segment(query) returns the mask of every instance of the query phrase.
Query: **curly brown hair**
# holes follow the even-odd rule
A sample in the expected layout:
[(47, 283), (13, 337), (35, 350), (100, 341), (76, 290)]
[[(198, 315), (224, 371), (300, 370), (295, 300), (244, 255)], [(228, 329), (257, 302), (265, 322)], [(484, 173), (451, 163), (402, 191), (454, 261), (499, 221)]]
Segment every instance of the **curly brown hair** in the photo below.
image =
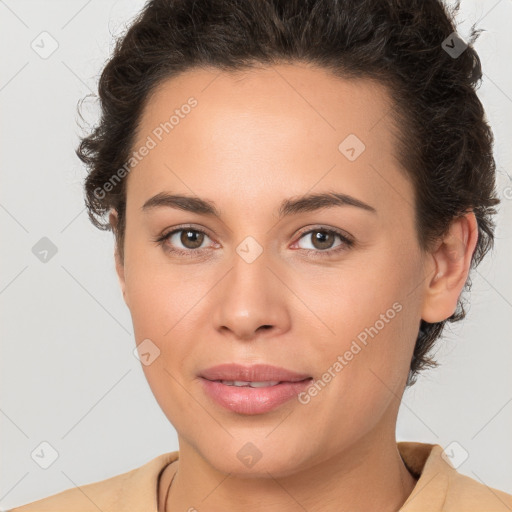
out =
[[(387, 88), (394, 105), (391, 115), (398, 127), (397, 144), (399, 159), (415, 189), (415, 219), (419, 244), (426, 252), (444, 234), (452, 221), (470, 209), (474, 211), (478, 225), (478, 242), (471, 261), (471, 268), (476, 267), (494, 243), (494, 207), (500, 202), (495, 193), (494, 138), (476, 91), (482, 76), (480, 59), (472, 46), (481, 31), (472, 26), (468, 43), (457, 38), (454, 19), (460, 7), (460, 1), (450, 8), (436, 0), (149, 0), (124, 34), (117, 39), (113, 53), (102, 71), (98, 87), (101, 110), (100, 121), (87, 137), (82, 138), (76, 153), (89, 170), (84, 186), (89, 218), (98, 229), (114, 231), (118, 253), (123, 263), (126, 196), (126, 168), (143, 108), (158, 85), (166, 80), (195, 67), (213, 67), (223, 71), (248, 69), (255, 65), (300, 62), (315, 64), (342, 78), (367, 78), (376, 80)], [(443, 322), (433, 323), (421, 322), (406, 386), (413, 385), (421, 369), (439, 365), (429, 354), (447, 321), (454, 322), (465, 318), (464, 301), (461, 293), (454, 314)], [(117, 211), (118, 223), (115, 228), (99, 219), (112, 209)], [(458, 55), (449, 52), (456, 42), (459, 48)], [(469, 277), (464, 290), (472, 288)]]

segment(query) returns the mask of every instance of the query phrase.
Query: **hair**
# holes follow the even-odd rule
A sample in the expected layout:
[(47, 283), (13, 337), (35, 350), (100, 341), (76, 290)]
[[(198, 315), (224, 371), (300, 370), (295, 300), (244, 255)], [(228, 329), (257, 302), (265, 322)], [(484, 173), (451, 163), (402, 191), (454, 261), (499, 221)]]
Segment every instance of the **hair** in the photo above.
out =
[[(460, 7), (460, 1), (449, 8), (439, 0), (149, 0), (124, 33), (117, 38), (114, 49), (100, 76), (98, 88), (101, 111), (100, 121), (87, 137), (82, 138), (76, 152), (89, 171), (84, 184), (86, 206), (90, 220), (97, 228), (114, 231), (119, 259), (124, 263), (126, 176), (115, 186), (105, 186), (129, 160), (144, 106), (161, 83), (193, 68), (206, 68), (229, 72), (282, 63), (303, 63), (315, 65), (343, 79), (373, 79), (385, 87), (392, 100), (391, 118), (395, 121), (398, 160), (414, 187), (415, 224), (420, 248), (426, 252), (446, 233), (452, 221), (472, 209), (477, 219), (479, 237), (471, 259), (471, 268), (476, 267), (494, 243), (494, 206), (501, 202), (495, 195), (495, 163), (492, 150), (494, 138), (475, 90), (482, 77), (480, 59), (472, 45), (481, 31), (472, 26), (467, 48), (458, 56), (451, 56), (441, 44), (456, 32), (454, 18)], [(457, 322), (465, 317), (464, 301), (461, 293), (454, 314), (442, 322), (430, 323), (421, 320), (406, 385), (414, 385), (420, 370), (439, 365), (429, 354), (447, 322)], [(117, 226), (99, 220), (113, 208), (118, 214)], [(469, 276), (464, 290), (472, 288)]]

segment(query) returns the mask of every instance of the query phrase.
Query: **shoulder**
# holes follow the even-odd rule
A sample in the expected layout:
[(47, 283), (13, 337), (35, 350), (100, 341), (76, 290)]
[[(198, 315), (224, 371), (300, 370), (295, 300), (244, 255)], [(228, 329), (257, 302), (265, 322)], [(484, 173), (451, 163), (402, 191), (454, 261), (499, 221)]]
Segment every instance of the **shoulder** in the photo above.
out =
[(448, 485), (449, 491), (446, 496), (445, 505), (446, 510), (484, 511), (489, 512), (510, 512), (512, 509), (512, 495), (487, 485), (483, 482), (462, 474), (453, 469), (449, 474)]
[(71, 488), (45, 498), (8, 510), (7, 512), (99, 512), (118, 512), (132, 510), (156, 510), (156, 500), (159, 476), (163, 469), (178, 457), (178, 451), (160, 455), (139, 467), (107, 479)]
[(400, 510), (402, 512), (412, 512), (435, 511), (456, 512), (463, 510), (465, 512), (510, 512), (512, 508), (512, 495), (491, 487), (480, 481), (458, 472), (452, 464), (455, 455), (452, 448), (447, 454), (440, 445), (410, 442), (399, 442), (398, 446), (401, 456), (411, 472), (420, 476), (413, 491)]

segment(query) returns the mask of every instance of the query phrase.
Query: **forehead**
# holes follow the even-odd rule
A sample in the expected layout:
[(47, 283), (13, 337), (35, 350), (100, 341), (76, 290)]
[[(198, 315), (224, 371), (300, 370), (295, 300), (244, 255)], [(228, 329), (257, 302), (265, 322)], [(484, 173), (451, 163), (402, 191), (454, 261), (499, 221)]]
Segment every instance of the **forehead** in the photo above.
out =
[[(195, 98), (198, 104), (191, 113), (202, 121), (208, 121), (203, 130), (194, 125), (194, 133), (200, 136), (205, 134), (207, 129), (219, 131), (223, 128), (223, 135), (235, 135), (235, 128), (249, 122), (255, 130), (258, 126), (268, 129), (268, 121), (278, 121), (277, 128), (285, 123), (288, 130), (297, 124), (297, 130), (313, 139), (312, 128), (319, 130), (317, 138), (339, 138), (348, 130), (357, 131), (362, 139), (378, 125), (382, 128), (389, 128), (393, 106), (387, 91), (382, 84), (370, 79), (349, 79), (336, 77), (326, 70), (312, 65), (298, 64), (282, 64), (252, 69), (232, 71), (222, 71), (215, 68), (191, 69), (160, 84), (147, 101), (140, 121), (145, 133), (161, 122), (169, 119), (175, 110), (180, 110), (191, 98)], [(182, 123), (181, 131), (187, 131), (183, 126), (191, 123)]]
[(206, 196), (214, 184), (222, 184), (226, 197), (235, 197), (240, 190), (256, 195), (263, 189), (287, 189), (290, 193), (303, 194), (321, 180), (327, 186), (344, 185), (369, 201), (382, 202), (383, 191), (389, 191), (388, 196), (410, 196), (411, 190), (395, 156), (397, 150), (393, 120), (393, 106), (387, 91), (381, 84), (371, 80), (339, 78), (320, 68), (303, 64), (282, 64), (234, 72), (228, 72), (213, 68), (189, 70), (160, 84), (146, 102), (133, 150), (142, 147), (151, 139), (153, 147), (130, 174), (127, 188), (139, 196), (138, 202), (165, 189), (189, 187), (195, 193)]

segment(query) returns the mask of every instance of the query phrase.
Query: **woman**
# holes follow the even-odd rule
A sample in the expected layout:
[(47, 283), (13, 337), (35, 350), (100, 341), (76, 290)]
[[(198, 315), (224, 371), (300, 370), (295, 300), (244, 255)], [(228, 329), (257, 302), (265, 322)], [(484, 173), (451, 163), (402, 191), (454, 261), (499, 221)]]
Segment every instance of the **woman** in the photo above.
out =
[[(512, 509), (512, 496), (458, 473), (449, 460), (454, 456), (438, 445), (395, 441), (395, 427), (401, 396), (421, 371), (437, 363), (428, 355), (447, 322), (464, 318), (461, 298), (470, 273), (492, 246), (496, 199), (492, 135), (474, 88), (481, 76), (479, 55), (456, 35), (453, 17), (438, 0), (390, 1), (219, 0), (189, 1), (151, 0), (119, 42), (100, 79), (101, 122), (76, 151), (90, 171), (84, 187), (90, 218), (97, 227), (114, 230), (116, 268), (124, 298), (132, 316), (137, 347), (147, 380), (161, 408), (178, 433), (179, 451), (164, 454), (129, 472), (13, 509), (22, 512), (45, 510), (102, 511), (254, 510), (277, 511), (503, 511)], [(97, 220), (108, 212), (108, 224)]]

